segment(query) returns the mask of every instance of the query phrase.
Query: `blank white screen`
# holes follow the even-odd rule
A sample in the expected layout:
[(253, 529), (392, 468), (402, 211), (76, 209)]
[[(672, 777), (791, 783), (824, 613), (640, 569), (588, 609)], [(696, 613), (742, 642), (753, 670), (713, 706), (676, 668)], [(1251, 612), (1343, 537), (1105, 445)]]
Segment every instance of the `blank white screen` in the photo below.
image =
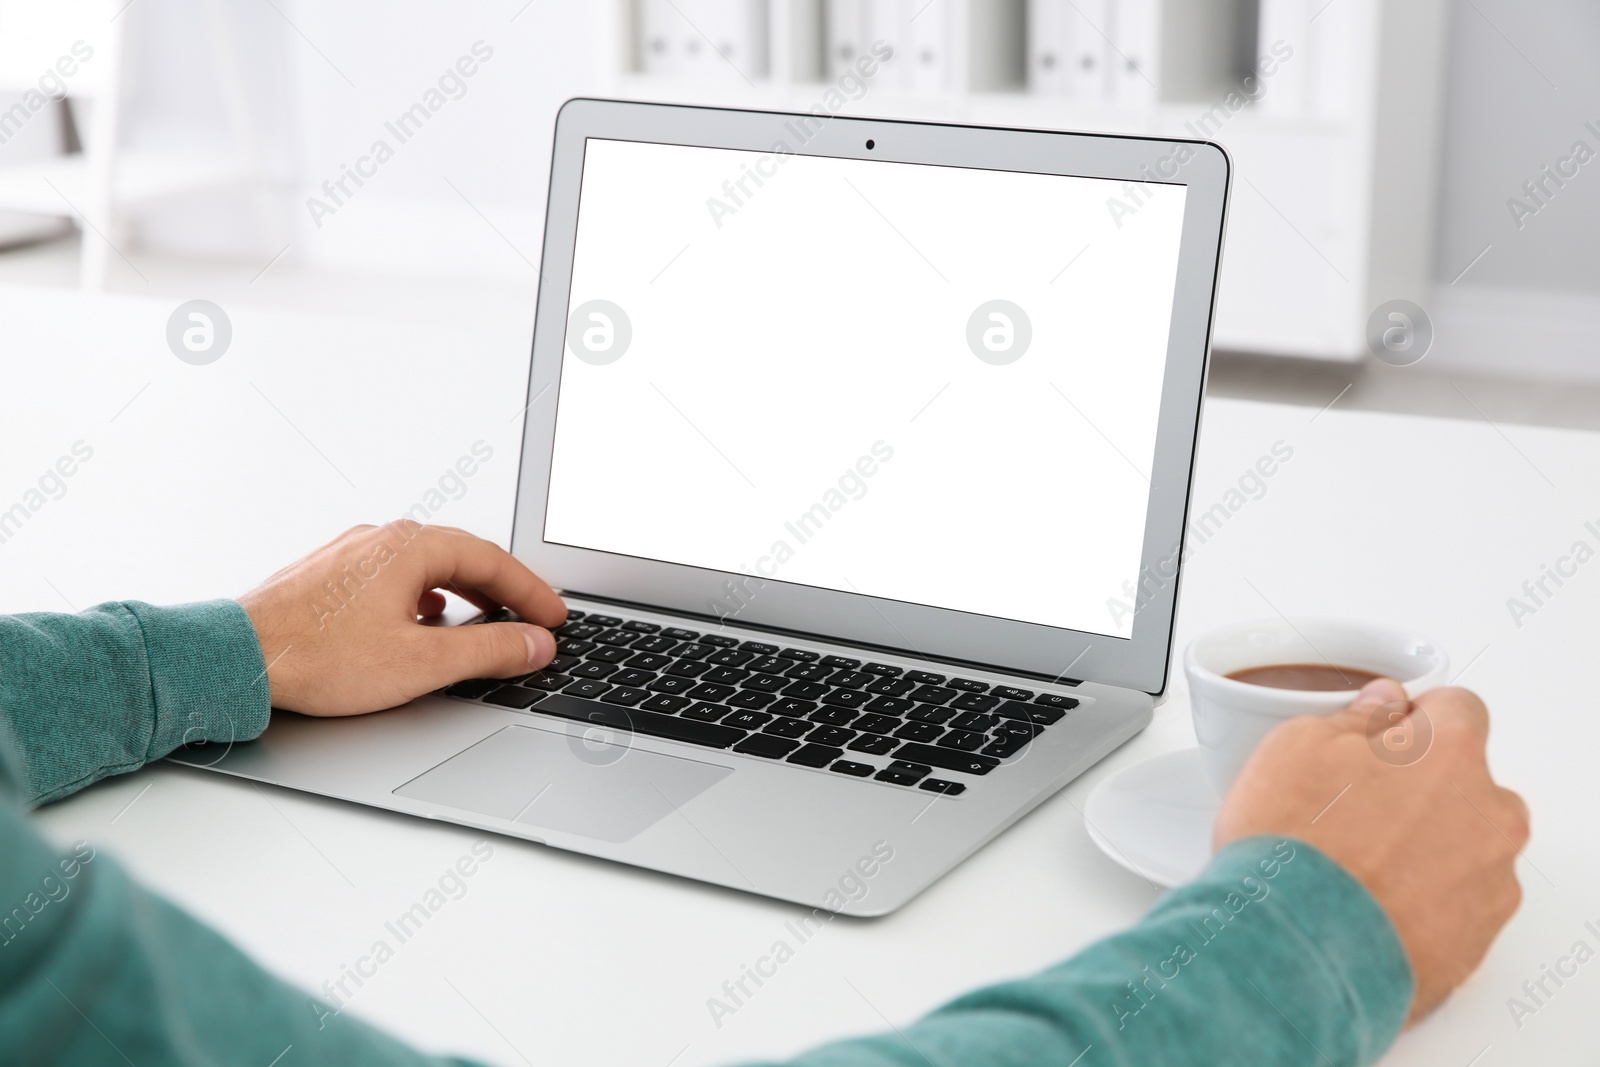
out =
[[(603, 366), (574, 354), (585, 338), (603, 353), (618, 337), (610, 309), (583, 316), (564, 353), (544, 539), (556, 543), (1126, 638), (1132, 621), (1109, 609), (1139, 572), (1186, 194), (1185, 186), (589, 139), (586, 145), (569, 314), (600, 300), (622, 309), (632, 336), (621, 356)], [(969, 345), (969, 319), (995, 299), (1020, 307), (1031, 325), (1031, 345), (1011, 364), (985, 362)], [(992, 344), (1004, 347), (1006, 319), (983, 318)]]

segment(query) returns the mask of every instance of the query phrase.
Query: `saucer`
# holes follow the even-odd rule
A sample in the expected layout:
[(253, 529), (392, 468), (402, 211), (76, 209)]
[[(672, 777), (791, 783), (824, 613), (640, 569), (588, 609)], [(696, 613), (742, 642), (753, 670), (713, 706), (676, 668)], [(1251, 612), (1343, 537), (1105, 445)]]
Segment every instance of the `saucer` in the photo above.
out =
[(1191, 748), (1158, 756), (1128, 767), (1102, 781), (1090, 795), (1083, 810), (1090, 838), (1115, 862), (1161, 886), (1171, 887), (1193, 880), (1211, 859), (1211, 832), (1221, 802), (1201, 762), (1198, 748)]

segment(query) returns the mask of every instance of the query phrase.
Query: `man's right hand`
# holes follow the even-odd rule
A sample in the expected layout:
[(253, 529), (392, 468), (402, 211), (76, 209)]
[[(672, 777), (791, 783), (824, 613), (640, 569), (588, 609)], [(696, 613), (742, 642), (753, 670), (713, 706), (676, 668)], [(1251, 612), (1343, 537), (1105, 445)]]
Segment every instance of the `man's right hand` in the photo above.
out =
[[(1354, 704), (1331, 717), (1294, 719), (1273, 731), (1255, 751), (1223, 803), (1214, 834), (1215, 847), (1258, 834), (1289, 836), (1315, 845), (1362, 883), (1389, 915), (1410, 958), (1417, 984), (1410, 1017), (1413, 1022), (1433, 1010), (1479, 965), (1495, 936), (1514, 914), (1522, 897), (1513, 865), (1529, 838), (1529, 814), (1520, 796), (1494, 783), (1487, 766), (1488, 711), (1476, 695), (1464, 689), (1439, 689), (1424, 694), (1412, 705), (1397, 682), (1383, 678), (1368, 685)], [(1415, 761), (1384, 760), (1377, 755), (1370, 738), (1407, 715), (1425, 716), (1432, 729), (1431, 747)]]

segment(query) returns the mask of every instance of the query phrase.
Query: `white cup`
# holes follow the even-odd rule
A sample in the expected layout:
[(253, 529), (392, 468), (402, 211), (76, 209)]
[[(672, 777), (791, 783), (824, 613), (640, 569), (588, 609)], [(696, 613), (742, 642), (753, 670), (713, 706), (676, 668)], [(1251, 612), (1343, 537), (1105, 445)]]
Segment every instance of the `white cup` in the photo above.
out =
[(1256, 746), (1277, 725), (1296, 716), (1331, 714), (1351, 704), (1359, 691), (1309, 691), (1273, 688), (1230, 679), (1227, 675), (1244, 669), (1287, 664), (1328, 664), (1371, 671), (1400, 682), (1411, 699), (1446, 682), (1449, 660), (1439, 645), (1419, 636), (1381, 626), (1341, 620), (1277, 618), (1222, 627), (1205, 634), (1188, 645), (1184, 662), (1196, 732), (1203, 763), (1219, 793), (1226, 792)]

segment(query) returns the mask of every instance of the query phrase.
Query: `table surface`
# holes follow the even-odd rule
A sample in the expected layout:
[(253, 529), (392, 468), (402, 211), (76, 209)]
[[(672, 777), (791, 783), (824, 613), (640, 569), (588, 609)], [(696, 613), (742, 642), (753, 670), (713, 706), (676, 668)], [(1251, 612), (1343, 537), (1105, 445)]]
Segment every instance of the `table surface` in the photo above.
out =
[[(1593, 848), (1597, 727), (1583, 679), (1600, 617), (1600, 563), (1586, 563), (1519, 619), (1508, 603), (1581, 542), (1600, 549), (1600, 436), (1570, 431), (1217, 401), (1207, 406), (1196, 489), (1196, 513), (1220, 504), (1228, 516), (1193, 556), (1183, 592), (1177, 647), (1212, 625), (1282, 612), (1379, 619), (1431, 635), (1452, 652), (1459, 680), (1484, 694), (1496, 716), (1490, 747), (1494, 772), (1529, 799), (1536, 834), (1519, 867), (1527, 900), (1480, 970), (1439, 1013), (1403, 1037), (1384, 1063), (1474, 1066), (1574, 1062), (1600, 1035), (1592, 1002), (1600, 975), (1581, 971), (1519, 1025), (1507, 1002), (1581, 940), (1600, 948), (1584, 922), (1600, 918), (1600, 852)], [(0, 507), (7, 506), (80, 439), (95, 455), (0, 551), (0, 610), (68, 610), (115, 597), (165, 602), (233, 595), (348, 524), (399, 515), (478, 439), (496, 454), (439, 518), (503, 541), (509, 529), (525, 366), (526, 309), (461, 326), (363, 318), (233, 309), (234, 349), (210, 368), (181, 365), (162, 344), (170, 302), (7, 289), (0, 294), (17, 387), (0, 395), (9, 448), (0, 465)], [(425, 1047), (499, 1062), (596, 1062), (687, 1067), (790, 1054), (830, 1039), (899, 1025), (971, 986), (1040, 969), (1138, 918), (1159, 892), (1096, 851), (1080, 811), (1106, 774), (1194, 742), (1181, 680), (1150, 728), (896, 914), (878, 921), (833, 920), (732, 1016), (714, 1020), (707, 1001), (787, 934), (796, 907), (496, 837), (491, 860), (352, 997), (350, 1010)], [(62, 843), (89, 838), (150, 884), (219, 928), (281, 976), (311, 989), (339, 979), (483, 834), (162, 765), (94, 787), (37, 813), (43, 830)], [(1281, 442), (1293, 456), (1260, 483), (1248, 473)]]

